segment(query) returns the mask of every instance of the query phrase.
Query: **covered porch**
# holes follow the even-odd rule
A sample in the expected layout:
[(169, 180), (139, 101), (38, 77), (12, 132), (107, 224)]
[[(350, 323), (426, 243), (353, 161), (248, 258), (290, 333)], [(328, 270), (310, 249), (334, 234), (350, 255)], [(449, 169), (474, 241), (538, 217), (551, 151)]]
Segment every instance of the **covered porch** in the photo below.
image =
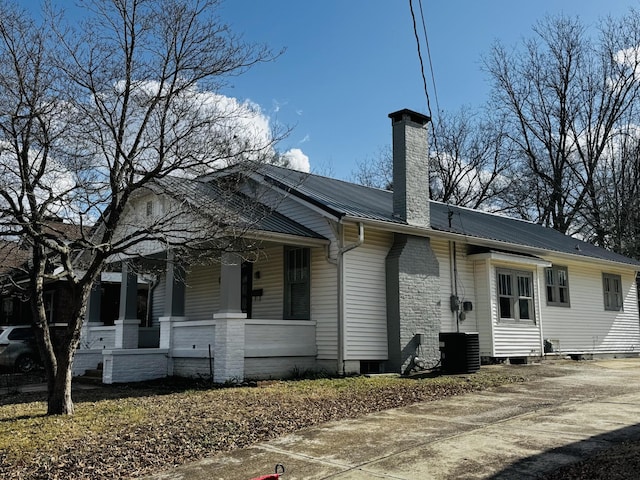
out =
[(95, 288), (90, 301), (81, 347), (76, 354), (73, 373), (79, 375), (101, 363), (103, 367), (102, 379), (105, 384), (138, 381), (174, 375), (179, 376), (211, 378), (215, 383), (236, 382), (251, 378), (269, 378), (289, 375), (295, 370), (303, 371), (317, 368), (316, 322), (311, 315), (311, 288), (312, 264), (325, 257), (327, 241), (322, 239), (297, 239), (284, 242), (268, 241), (261, 244), (260, 255), (248, 262), (240, 253), (226, 252), (208, 262), (188, 265), (171, 252), (164, 252), (163, 270), (157, 272), (153, 286), (149, 292), (149, 321), (145, 322), (137, 316), (139, 267), (123, 262), (121, 275), (119, 317), (111, 327), (97, 320), (99, 288)]

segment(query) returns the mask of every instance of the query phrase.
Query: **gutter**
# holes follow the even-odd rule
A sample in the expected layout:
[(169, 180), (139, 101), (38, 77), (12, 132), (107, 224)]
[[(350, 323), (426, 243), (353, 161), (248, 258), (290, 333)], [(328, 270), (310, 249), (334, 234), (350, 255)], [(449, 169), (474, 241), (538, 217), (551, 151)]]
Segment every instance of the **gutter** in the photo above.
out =
[[(345, 294), (344, 289), (345, 285), (344, 278), (344, 254), (352, 250), (361, 246), (364, 242), (364, 224), (358, 221), (358, 238), (356, 242), (339, 248), (337, 259), (338, 273), (338, 354), (338, 367), (342, 366), (342, 375), (346, 374), (345, 364), (346, 348), (346, 344), (345, 340), (346, 336), (345, 305)], [(343, 224), (339, 224), (339, 236), (340, 244), (343, 244), (344, 234)]]
[(631, 268), (640, 274), (640, 262), (636, 263), (630, 263), (561, 251), (542, 248), (498, 240), (484, 238), (466, 234), (450, 232), (435, 229), (431, 227), (423, 227), (372, 219), (364, 219), (347, 215), (342, 219), (354, 222), (362, 222), (385, 231), (410, 234), (416, 236), (432, 237), (433, 236), (440, 237), (450, 241), (462, 240), (469, 243), (490, 248), (508, 248), (525, 253), (541, 256), (544, 255), (556, 255), (599, 264), (616, 265), (625, 269)]

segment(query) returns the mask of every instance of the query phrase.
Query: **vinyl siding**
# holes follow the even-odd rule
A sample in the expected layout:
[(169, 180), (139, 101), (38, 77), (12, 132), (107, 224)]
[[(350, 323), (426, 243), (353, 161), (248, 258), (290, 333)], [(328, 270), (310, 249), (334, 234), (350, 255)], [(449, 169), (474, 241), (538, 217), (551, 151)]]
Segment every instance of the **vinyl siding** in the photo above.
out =
[(476, 299), (474, 306), (474, 310), (479, 334), (480, 352), (481, 356), (491, 357), (495, 355), (493, 340), (493, 329), (491, 296), (491, 269), (488, 261), (475, 261), (473, 264)]
[[(346, 253), (344, 257), (345, 329), (345, 360), (386, 360), (388, 355), (386, 293), (385, 259), (393, 240), (392, 234), (365, 228), (365, 240), (363, 245)], [(357, 233), (355, 227), (351, 227), (347, 230), (346, 240), (347, 244), (355, 241)]]
[[(455, 292), (453, 281), (454, 273), (452, 250), (449, 241), (431, 238), (431, 245), (440, 265), (441, 291), (441, 332), (456, 332), (458, 327), (456, 323), (456, 315), (450, 310), (450, 298)], [(476, 314), (476, 300), (474, 270), (474, 263), (467, 258), (466, 252), (467, 248), (466, 244), (457, 243), (456, 248), (457, 280), (457, 294), (460, 301), (460, 306), (462, 310), (462, 302), (471, 301), (474, 309), (466, 313), (466, 319), (459, 321), (459, 331), (464, 332), (479, 332)]]
[(219, 263), (213, 263), (209, 265), (204, 265), (192, 266), (186, 273), (185, 306), (185, 315), (190, 320), (209, 320), (213, 318), (213, 314), (217, 312), (219, 307), (219, 289), (220, 267)]
[(245, 325), (245, 357), (293, 357), (310, 356), (315, 357), (316, 353), (315, 336), (315, 324), (309, 321), (281, 320), (277, 322), (271, 322), (260, 320), (247, 320)]
[[(252, 311), (252, 318), (273, 319), (282, 319), (283, 289), (283, 246), (276, 246), (265, 249), (254, 264), (253, 269), (254, 274), (253, 283), (253, 289), (263, 289), (263, 296), (253, 298)], [(209, 265), (200, 265), (191, 267), (187, 272), (187, 283), (185, 295), (185, 315), (191, 320), (203, 320), (212, 319), (219, 308), (219, 293), (220, 263), (213, 263)], [(255, 278), (256, 272), (260, 272), (259, 278)]]
[[(552, 258), (553, 263), (567, 267), (569, 276), (569, 289), (570, 307), (546, 306), (546, 293), (543, 289), (541, 302), (543, 338), (551, 341), (560, 353), (623, 353), (640, 352), (640, 332), (635, 272), (604, 268), (600, 266), (596, 268), (587, 264), (563, 261), (557, 258)], [(624, 309), (618, 312), (605, 310), (602, 281), (602, 272), (621, 275), (624, 299)]]
[(318, 359), (337, 359), (338, 343), (338, 307), (337, 303), (338, 295), (338, 287), (337, 266), (327, 260), (325, 248), (313, 248), (311, 252), (311, 319), (316, 322), (316, 338)]
[[(283, 246), (275, 246), (264, 249), (253, 266), (254, 277), (253, 280), (253, 289), (262, 289), (264, 294), (260, 297), (254, 297), (252, 301), (252, 317), (258, 319), (282, 319), (283, 311), (283, 284), (284, 280), (283, 265)], [(259, 271), (259, 278), (255, 278)]]
[(540, 336), (538, 325), (514, 325), (497, 322), (494, 326), (495, 346), (494, 357), (510, 357), (537, 356), (541, 355)]
[[(529, 265), (523, 265), (516, 263), (506, 263), (492, 261), (490, 265), (489, 297), (491, 313), (493, 337), (493, 356), (498, 357), (536, 356), (541, 355), (542, 351), (540, 332), (540, 322), (541, 314), (539, 306), (540, 291), (539, 286), (539, 277), (536, 268)], [(516, 324), (499, 319), (496, 269), (502, 268), (532, 273), (534, 290), (533, 294), (534, 312), (535, 323), (520, 322)]]
[(166, 288), (166, 277), (164, 273), (163, 273), (158, 276), (158, 282), (152, 292), (151, 310), (152, 326), (159, 326), (159, 317), (164, 315), (165, 296)]

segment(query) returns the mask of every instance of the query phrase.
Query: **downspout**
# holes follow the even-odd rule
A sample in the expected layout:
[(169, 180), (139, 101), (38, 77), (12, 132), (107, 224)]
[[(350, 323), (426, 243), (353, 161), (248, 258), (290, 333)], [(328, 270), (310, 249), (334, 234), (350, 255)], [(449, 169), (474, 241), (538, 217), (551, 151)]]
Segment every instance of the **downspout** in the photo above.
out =
[[(345, 358), (346, 354), (345, 349), (346, 344), (345, 340), (346, 336), (345, 308), (344, 277), (344, 254), (352, 250), (361, 246), (364, 242), (364, 226), (362, 222), (358, 222), (358, 238), (356, 242), (346, 246), (341, 247), (338, 252), (337, 262), (338, 268), (338, 283), (337, 287), (338, 291), (338, 365), (342, 367), (342, 374), (346, 375), (345, 362)], [(344, 240), (344, 232), (343, 225), (339, 224), (339, 237), (341, 246)]]
[(456, 241), (452, 242), (453, 264), (453, 276), (454, 288), (453, 293), (455, 296), (455, 301), (457, 308), (454, 313), (456, 320), (456, 332), (459, 333), (460, 331), (460, 304), (457, 285), (458, 285), (457, 257)]

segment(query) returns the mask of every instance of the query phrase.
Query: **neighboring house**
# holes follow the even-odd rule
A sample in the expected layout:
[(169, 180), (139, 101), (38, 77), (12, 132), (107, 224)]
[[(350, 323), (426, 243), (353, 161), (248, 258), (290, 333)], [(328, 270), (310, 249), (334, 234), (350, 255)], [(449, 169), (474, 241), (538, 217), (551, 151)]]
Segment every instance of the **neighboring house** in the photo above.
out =
[[(90, 315), (86, 336), (89, 347), (76, 352), (77, 373), (104, 362), (103, 380), (107, 383), (140, 380), (169, 375), (212, 376), (216, 382), (286, 375), (298, 371), (323, 369), (329, 372), (404, 372), (418, 355), (428, 367), (439, 363), (440, 332), (477, 332), (481, 357), (488, 359), (512, 359), (573, 354), (639, 355), (640, 339), (636, 276), (640, 263), (533, 223), (431, 201), (428, 192), (427, 117), (408, 110), (391, 113), (394, 163), (394, 193), (268, 165), (249, 175), (246, 192), (262, 190), (261, 200), (276, 211), (259, 221), (251, 235), (261, 241), (261, 254), (255, 262), (243, 262), (238, 255), (225, 254), (207, 264), (184, 265), (169, 252), (155, 252), (169, 259), (165, 273), (158, 276), (150, 294), (152, 326), (160, 327), (159, 348), (138, 349), (139, 323), (134, 313), (136, 276), (123, 264), (120, 316), (113, 327), (106, 327)], [(215, 195), (215, 188), (205, 188), (233, 170), (191, 181), (200, 186), (191, 188), (191, 201), (197, 204), (199, 195)], [(167, 196), (151, 195), (140, 199), (141, 209), (167, 201)]]
[(24, 302), (21, 296), (15, 294), (15, 289), (12, 281), (12, 273), (27, 261), (28, 251), (20, 247), (19, 242), (8, 240), (0, 240), (0, 277), (3, 281), (0, 285), (0, 325), (14, 325), (22, 323), (29, 322), (31, 315), (28, 304)]
[[(28, 241), (20, 240), (0, 240), (0, 325), (23, 325), (31, 323), (33, 317), (29, 303), (30, 289), (28, 282), (28, 264), (31, 253), (31, 248)], [(96, 298), (93, 305), (94, 316), (100, 320), (101, 325), (112, 326), (119, 314), (121, 272), (104, 272), (101, 276), (99, 302)], [(68, 325), (72, 310), (70, 291), (66, 280), (45, 280), (44, 297), (48, 324)], [(71, 239), (76, 238), (80, 235), (78, 227), (61, 219), (47, 221), (47, 227), (62, 238)], [(138, 288), (138, 306), (137, 318), (141, 318), (143, 326), (151, 321), (146, 319), (148, 293), (150, 282), (148, 278), (141, 276)], [(48, 269), (51, 273), (57, 268), (56, 257), (50, 257)]]

